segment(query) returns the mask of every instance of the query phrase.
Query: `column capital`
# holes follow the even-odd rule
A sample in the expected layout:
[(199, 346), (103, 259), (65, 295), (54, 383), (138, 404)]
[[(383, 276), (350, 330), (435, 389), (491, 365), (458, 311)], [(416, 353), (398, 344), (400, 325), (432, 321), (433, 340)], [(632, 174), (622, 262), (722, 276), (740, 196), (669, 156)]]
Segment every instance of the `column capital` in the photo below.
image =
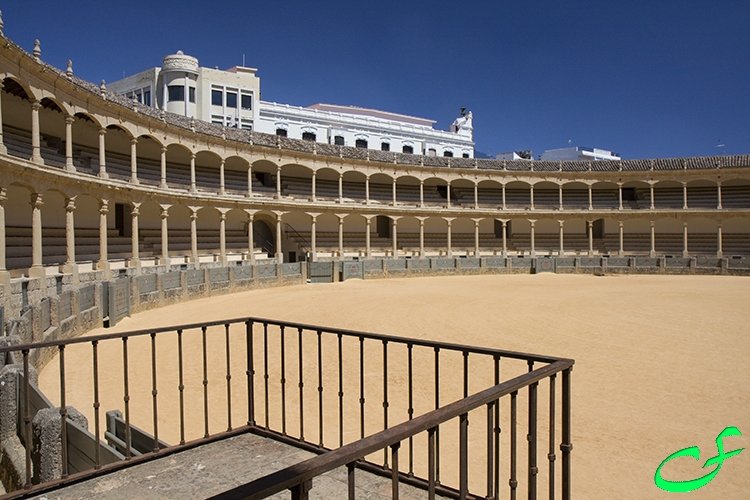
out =
[(652, 220), (648, 222), (650, 222), (650, 227), (653, 228), (655, 227), (655, 221)]
[(618, 225), (621, 229), (624, 225), (624, 221), (620, 220), (618, 220)]
[[(592, 227), (594, 222), (593, 220), (587, 220), (587, 225), (588, 227)], [(653, 221), (652, 224), (653, 226)]]
[(244, 209), (244, 212), (247, 213), (248, 216), (250, 220), (252, 220), (254, 216), (259, 210), (255, 209)]
[(389, 215), (388, 217), (392, 220), (394, 224), (397, 224), (398, 220), (404, 216), (397, 216)]
[(375, 214), (360, 214), (361, 216), (365, 218), (368, 223), (369, 223), (372, 218), (377, 217), (377, 215)]
[(99, 210), (100, 214), (107, 214), (109, 210), (109, 200), (103, 199), (99, 201)]
[(76, 208), (75, 204), (76, 198), (74, 195), (73, 197), (67, 198), (65, 200), (65, 208), (67, 212), (71, 212), (75, 210)]
[(561, 228), (564, 227), (565, 220), (558, 220), (559, 225)]
[(33, 99), (35, 100), (31, 100), (31, 104), (32, 110), (37, 111), (41, 108), (41, 104), (40, 100)]
[(512, 219), (495, 218), (495, 220), (499, 221), (504, 225)]
[(141, 202), (131, 202), (131, 216), (135, 217), (139, 215), (140, 213), (140, 208), (142, 204)]
[(169, 214), (168, 211), (170, 207), (171, 209), (172, 204), (160, 204), (161, 212), (161, 218), (164, 219), (168, 218)]
[(430, 217), (426, 216), (415, 216), (416, 219), (419, 220), (421, 225), (423, 225), (425, 220), (426, 220)]
[(334, 214), (335, 216), (339, 218), (340, 223), (343, 223), (344, 218), (351, 214)]
[(226, 215), (231, 209), (232, 208), (216, 207), (215, 207), (217, 211), (219, 211), (221, 220), (225, 220), (226, 219)]
[(196, 157), (196, 153), (191, 152), (190, 155), (191, 160), (195, 160)]
[(485, 218), (471, 218), (472, 222), (473, 220), (475, 224), (475, 226), (479, 225), (479, 223)]
[(188, 207), (191, 212), (190, 218), (193, 219), (197, 219), (198, 215), (198, 211), (204, 207), (196, 206), (188, 206)]
[(131, 142), (130, 140), (131, 145), (136, 145), (138, 143), (138, 139), (135, 137), (131, 138)]
[(277, 221), (281, 221), (283, 215), (287, 214), (289, 212), (285, 211), (272, 211), (276, 216), (277, 217)]
[(161, 153), (166, 154), (166, 153), (168, 150), (169, 149), (165, 146), (161, 146)]
[(534, 227), (535, 223), (539, 219), (527, 219), (528, 223), (529, 221), (531, 225), (531, 227)]
[(306, 212), (306, 214), (312, 218), (314, 222), (317, 218), (317, 217), (321, 215), (323, 213), (315, 212)]
[(5, 188), (0, 188), (0, 207), (7, 199), (7, 189)]
[(33, 207), (41, 207), (43, 204), (42, 198), (42, 194), (40, 193), (32, 193), (30, 196), (31, 200), (30, 202)]
[(106, 134), (107, 132), (107, 128), (105, 127), (100, 127), (99, 131), (99, 135), (102, 136)]
[(65, 119), (66, 124), (72, 124), (75, 120), (75, 116), (73, 115), (67, 115), (66, 114)]

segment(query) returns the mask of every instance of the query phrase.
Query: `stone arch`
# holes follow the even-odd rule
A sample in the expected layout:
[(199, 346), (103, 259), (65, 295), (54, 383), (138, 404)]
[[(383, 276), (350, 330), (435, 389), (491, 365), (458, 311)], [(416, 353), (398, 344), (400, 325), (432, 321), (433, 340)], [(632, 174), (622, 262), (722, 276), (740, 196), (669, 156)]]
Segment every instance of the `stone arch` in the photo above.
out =
[(420, 206), (420, 179), (413, 175), (405, 173), (395, 177), (396, 181), (396, 199), (398, 204), (410, 206)]
[(714, 209), (718, 207), (719, 203), (718, 186), (715, 180), (703, 179), (695, 179), (687, 182), (687, 204), (689, 208), (705, 208)]
[(514, 180), (507, 183), (505, 188), (506, 196), (506, 207), (510, 209), (522, 209), (527, 210), (531, 208), (531, 202), (530, 185), (527, 181)]
[(369, 192), (371, 203), (390, 204), (393, 202), (393, 177), (385, 172), (380, 172), (369, 175)]
[(149, 134), (143, 134), (137, 137), (136, 151), (137, 155), (137, 174), (140, 183), (153, 186), (159, 186), (161, 178), (161, 153), (162, 143), (156, 136)]
[(343, 196), (347, 202), (348, 201), (358, 203), (364, 202), (366, 198), (366, 192), (365, 185), (367, 176), (364, 172), (352, 169), (344, 172), (343, 179)]
[(189, 190), (191, 181), (190, 165), (192, 152), (187, 146), (179, 143), (171, 143), (167, 145), (166, 158), (166, 181), (169, 188), (173, 188)]
[(476, 183), (474, 180), (465, 178), (457, 178), (451, 181), (451, 206), (461, 206), (465, 208), (473, 208), (475, 205), (475, 194), (474, 190)]
[(196, 188), (200, 191), (204, 191), (212, 193), (218, 193), (220, 189), (220, 166), (223, 158), (215, 151), (205, 150), (195, 152), (195, 170)]
[(619, 187), (616, 182), (610, 181), (597, 181), (592, 184), (592, 204), (594, 209), (619, 209)]
[(536, 209), (549, 210), (554, 210), (559, 209), (559, 184), (555, 183), (551, 181), (542, 179), (533, 184), (534, 192), (534, 206)]
[(225, 184), (227, 192), (233, 194), (247, 194), (248, 190), (248, 171), (250, 164), (247, 159), (239, 155), (230, 155), (225, 160)]
[(503, 183), (496, 179), (484, 179), (477, 182), (478, 190), (478, 199), (480, 208), (494, 208), (492, 209), (502, 208), (503, 204)]

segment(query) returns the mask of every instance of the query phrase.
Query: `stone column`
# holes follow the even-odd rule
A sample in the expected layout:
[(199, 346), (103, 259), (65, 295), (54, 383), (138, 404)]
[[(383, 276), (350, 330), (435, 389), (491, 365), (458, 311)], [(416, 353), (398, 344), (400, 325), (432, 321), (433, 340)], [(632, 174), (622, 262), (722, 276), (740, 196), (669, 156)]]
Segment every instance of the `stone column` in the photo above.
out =
[(140, 267), (141, 269), (139, 254), (139, 216), (141, 203), (137, 203), (133, 202), (131, 209), (131, 244), (132, 248), (131, 253), (131, 258), (129, 267), (136, 269), (136, 274), (140, 274)]
[(169, 214), (168, 211), (171, 205), (160, 205), (161, 211), (161, 251), (160, 264), (169, 267), (170, 263), (168, 249), (168, 218)]
[[(31, 195), (32, 215), (32, 266), (29, 271), (29, 277), (42, 278), (46, 276), (43, 268), (42, 253), (42, 220), (41, 207), (43, 203), (41, 194), (35, 193)], [(46, 284), (45, 279), (40, 280)]]
[(502, 210), (506, 210), (506, 185), (504, 184), (502, 184)]
[(226, 267), (228, 262), (227, 258), (226, 249), (226, 213), (230, 210), (226, 208), (219, 208), (220, 216), (220, 227), (219, 225), (220, 233), (220, 259), (222, 266)]
[(72, 132), (72, 125), (74, 121), (74, 116), (68, 115), (65, 118), (66, 128), (65, 126), (66, 140), (66, 145), (65, 149), (66, 153), (66, 163), (65, 170), (71, 172), (75, 172), (76, 170), (73, 161), (73, 155)]
[(249, 163), (247, 173), (248, 171), (247, 178), (247, 190), (246, 197), (250, 198), (251, 197), (253, 196), (252, 181), (253, 176), (252, 169), (252, 164), (250, 164)]
[(484, 219), (480, 218), (475, 218), (471, 220), (475, 221), (474, 222), (474, 241), (475, 245), (474, 253), (475, 257), (480, 257), (480, 240), (479, 235), (480, 237), (479, 227), (480, 221)]
[(191, 153), (190, 162), (190, 192), (194, 193), (197, 191), (196, 182), (195, 162), (196, 158), (196, 154)]
[(317, 262), (316, 232), (316, 227), (317, 217), (322, 214), (318, 213), (307, 213), (311, 218), (311, 259), (313, 262)]
[(563, 211), (563, 189), (562, 185), (560, 185), (558, 190), (559, 192), (559, 210), (562, 211)]
[(508, 220), (504, 219), (496, 219), (499, 220), (502, 224), (502, 253), (503, 257), (507, 257), (507, 224)]
[(107, 129), (103, 127), (99, 131), (99, 171), (98, 176), (101, 178), (106, 179), (109, 177), (106, 169), (106, 158), (105, 137)]
[(225, 160), (226, 159), (222, 158), (220, 163), (219, 176), (220, 177), (219, 182), (220, 186), (219, 191), (219, 195), (223, 196), (226, 194), (225, 185)]
[(655, 209), (654, 190), (654, 185), (652, 184), (650, 184), (650, 209), (653, 210)]
[(619, 184), (618, 187), (619, 209), (618, 207), (619, 210), (623, 210), (623, 207), (622, 184)]
[(425, 256), (424, 239), (424, 223), (427, 218), (428, 217), (420, 216), (415, 217), (419, 220), (420, 226), (420, 258), (424, 258)]
[(535, 209), (534, 204), (534, 187), (532, 183), (530, 186), (530, 209), (533, 210)]
[(588, 241), (589, 245), (588, 254), (589, 256), (593, 256), (594, 252), (593, 251), (593, 221), (588, 220), (587, 223)]
[(479, 209), (478, 198), (478, 186), (475, 182), (474, 189), (474, 209)]
[(369, 205), (370, 203), (370, 194), (369, 183), (370, 177), (368, 176), (366, 176), (366, 181), (365, 186), (366, 194), (365, 192), (366, 198), (366, 205)]
[(196, 206), (187, 207), (189, 208), (191, 212), (190, 216), (191, 242), (191, 260), (195, 265), (197, 269), (199, 266), (199, 261), (197, 241), (197, 225), (198, 211), (203, 207)]
[(722, 224), (720, 220), (718, 223), (717, 221), (717, 257), (722, 259), (723, 255), (723, 245)]
[(35, 100), (31, 102), (32, 116), (31, 130), (32, 153), (29, 161), (42, 164), (44, 163), (40, 153), (40, 134), (39, 111), (41, 107), (41, 101)]
[(6, 268), (6, 238), (5, 215), (4, 203), (7, 199), (7, 192), (6, 188), (0, 188), (0, 284), (4, 285), (4, 295), (10, 295), (10, 275)]
[(99, 260), (96, 266), (97, 270), (101, 270), (105, 272), (104, 279), (109, 279), (108, 273), (109, 269), (108, 257), (107, 226), (107, 215), (109, 211), (108, 200), (101, 199), (99, 206), (100, 221), (99, 228), (99, 235), (100, 251)]
[(371, 220), (374, 215), (362, 215), (366, 218), (366, 257), (371, 258), (371, 234), (370, 236), (371, 228)]
[(343, 260), (344, 254), (344, 219), (349, 214), (334, 214), (339, 218), (338, 231), (338, 248), (339, 258)]
[(589, 205), (588, 209), (591, 210), (593, 210), (593, 197), (592, 186), (590, 183), (588, 186), (588, 191)]
[(160, 189), (167, 189), (168, 186), (167, 181), (167, 172), (166, 161), (167, 147), (161, 146), (160, 165), (161, 169), (160, 182)]
[(396, 180), (394, 177), (392, 184), (392, 205), (396, 207), (397, 201), (397, 191)]
[(655, 223), (654, 221), (650, 221), (650, 257), (654, 257), (656, 256), (655, 247)]
[(683, 210), (687, 210), (688, 208), (688, 200), (687, 183), (683, 181)]
[(451, 208), (451, 198), (450, 194), (451, 190), (451, 185), (450, 181), (447, 181), (446, 194), (447, 208)]
[(343, 204), (343, 173), (339, 173), (338, 186), (338, 190), (339, 204)]
[(717, 191), (718, 197), (717, 210), (721, 210), (723, 208), (722, 205), (722, 195), (721, 182), (717, 182)]
[(281, 167), (279, 166), (277, 167), (276, 184), (276, 193), (275, 198), (277, 199), (281, 199)]
[(536, 220), (528, 219), (530, 223), (530, 247), (531, 245), (530, 255), (532, 258), (535, 257), (535, 224)]
[(392, 232), (393, 254), (393, 258), (398, 258), (397, 235), (397, 225), (399, 217), (392, 217)]
[(275, 212), (277, 217), (276, 224), (276, 256), (278, 264), (282, 264), (284, 260), (283, 258), (282, 243), (282, 216), (284, 212)]
[(424, 208), (424, 180), (421, 180), (420, 178), (420, 208)]
[(564, 256), (564, 220), (558, 220), (559, 226), (559, 255), (560, 257)]
[(248, 216), (247, 222), (248, 226), (248, 245), (249, 259), (252, 265), (256, 264), (255, 263), (254, 246), (254, 230), (253, 228), (254, 216), (257, 210), (249, 209), (244, 209)]
[(625, 256), (624, 255), (624, 224), (622, 220), (618, 221), (619, 229), (619, 250), (618, 255), (621, 257)]
[(447, 250), (449, 258), (453, 256), (452, 251), (452, 222), (456, 217), (442, 217), (447, 223)]
[[(4, 144), (4, 141), (2, 127), (2, 109), (0, 105), (0, 153), (5, 154), (7, 154), (7, 148)], [(4, 270), (4, 265), (3, 268)]]
[(316, 194), (316, 173), (317, 172), (313, 171), (312, 176), (311, 197), (311, 202), (315, 202), (317, 201)]
[(683, 221), (683, 257), (685, 258), (689, 257), (688, 248), (688, 225), (687, 221)]
[(66, 221), (65, 225), (66, 231), (66, 259), (65, 266), (72, 269), (76, 262), (75, 251), (75, 234), (74, 223), (75, 197), (65, 199)]
[(134, 184), (139, 184), (137, 173), (137, 142), (138, 142), (137, 138), (131, 138), (131, 177), (130, 182)]

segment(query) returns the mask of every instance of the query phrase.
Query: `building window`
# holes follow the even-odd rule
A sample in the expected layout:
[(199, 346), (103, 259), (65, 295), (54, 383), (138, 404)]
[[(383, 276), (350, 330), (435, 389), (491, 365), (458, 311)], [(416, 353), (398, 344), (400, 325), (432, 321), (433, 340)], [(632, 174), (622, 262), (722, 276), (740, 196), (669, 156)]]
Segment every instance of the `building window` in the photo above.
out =
[(381, 151), (390, 151), (390, 143), (384, 142), (382, 142), (381, 145)]
[(363, 148), (366, 149), (368, 146), (368, 144), (367, 140), (363, 139), (356, 139), (355, 143), (355, 147), (359, 148)]
[(469, 158), (469, 154), (467, 153), (463, 153), (462, 156), (464, 158)]
[(227, 92), (226, 95), (226, 107), (231, 108), (237, 108), (237, 94), (232, 92)]
[(453, 152), (451, 151), (444, 151), (444, 157), (453, 157)]
[(223, 92), (220, 90), (212, 90), (211, 95), (211, 101), (212, 105), (218, 106), (222, 106), (223, 104)]
[(168, 99), (170, 102), (175, 101), (184, 101), (185, 99), (184, 90), (184, 86), (168, 86)]
[(146, 90), (143, 94), (143, 104), (147, 106), (151, 106), (151, 94), (150, 90)]
[(308, 141), (316, 141), (316, 134), (312, 132), (303, 132), (302, 135), (302, 139)]
[(283, 137), (287, 137), (287, 130), (282, 128), (277, 128), (276, 131), (276, 135), (279, 136)]
[(427, 156), (436, 156), (436, 150), (433, 148), (429, 148), (427, 152)]
[(409, 145), (404, 145), (402, 148), (402, 152), (408, 154), (413, 154), (414, 152), (413, 146)]
[(196, 101), (196, 88), (194, 87), (189, 87), (189, 102), (191, 103), (195, 103)]
[(334, 137), (334, 144), (336, 145), (343, 146), (345, 145), (345, 141), (343, 136), (338, 135)]
[(241, 108), (245, 110), (251, 110), (252, 108), (252, 96), (250, 95), (243, 95), (245, 94), (241, 95)]

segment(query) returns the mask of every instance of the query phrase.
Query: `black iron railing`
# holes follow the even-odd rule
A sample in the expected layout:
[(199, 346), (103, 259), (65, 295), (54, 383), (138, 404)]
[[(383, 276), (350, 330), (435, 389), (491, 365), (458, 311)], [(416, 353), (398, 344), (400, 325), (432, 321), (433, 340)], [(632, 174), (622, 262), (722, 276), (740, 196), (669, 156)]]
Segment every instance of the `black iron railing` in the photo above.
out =
[[(11, 498), (48, 489), (241, 433), (253, 432), (315, 452), (320, 456), (223, 493), (215, 498), (261, 498), (291, 488), (294, 498), (305, 498), (314, 477), (338, 467), (348, 467), (349, 498), (353, 498), (356, 467), (393, 478), (393, 498), (398, 498), (399, 483), (408, 483), (428, 490), (430, 499), (436, 494), (457, 498), (498, 498), (502, 490), (536, 499), (538, 482), (546, 481), (549, 498), (570, 498), (570, 376), (573, 360), (508, 351), (254, 318), (243, 318), (0, 348), (0, 353), (21, 353), (26, 396), (30, 382), (30, 355), (34, 350), (56, 349), (59, 372), (48, 366), (40, 384), (50, 400), (59, 405), (60, 418), (67, 419), (67, 404), (87, 414), (94, 425), (93, 440), (101, 442), (100, 410), (122, 409), (124, 425), (124, 461), (102, 464), (97, 450), (92, 470), (68, 474), (67, 449), (63, 445), (60, 478), (37, 486), (32, 480), (30, 446), (26, 455), (25, 490), (9, 494)], [(137, 426), (153, 436), (153, 449), (137, 455), (131, 453), (131, 430)], [(31, 410), (28, 401), (19, 401), (20, 434), (24, 443), (31, 443)], [(540, 443), (548, 446), (547, 468), (540, 467), (537, 454)], [(556, 436), (561, 434), (562, 467), (556, 467)], [(528, 421), (527, 440), (518, 440), (518, 429), (525, 417)], [(541, 396), (549, 400), (549, 414), (540, 416), (538, 402)], [(561, 398), (557, 399), (556, 378), (562, 372)], [(60, 440), (67, 443), (66, 426), (62, 425)], [(518, 459), (526, 452), (525, 467)]]

